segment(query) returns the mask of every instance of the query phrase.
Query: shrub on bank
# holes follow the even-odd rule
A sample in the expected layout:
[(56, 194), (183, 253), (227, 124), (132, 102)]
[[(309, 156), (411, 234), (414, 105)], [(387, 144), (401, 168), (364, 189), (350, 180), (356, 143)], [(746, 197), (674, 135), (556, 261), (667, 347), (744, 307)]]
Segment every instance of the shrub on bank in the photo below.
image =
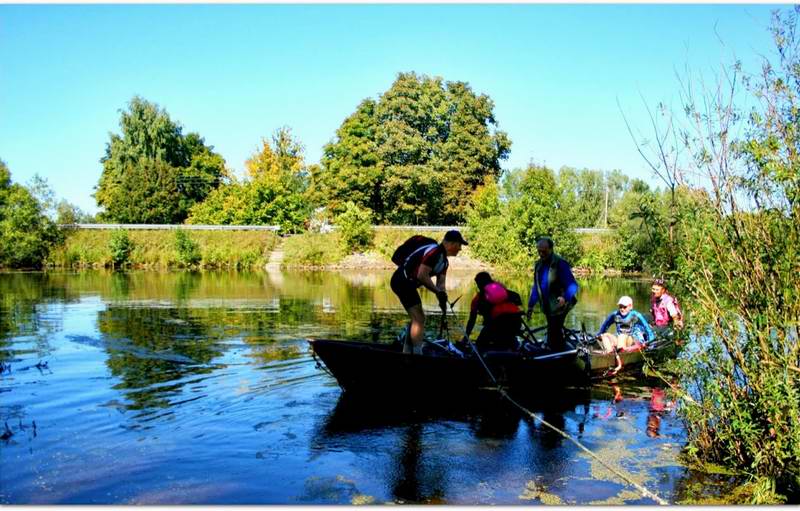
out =
[(362, 208), (349, 201), (345, 205), (345, 211), (337, 216), (335, 222), (338, 229), (339, 239), (342, 244), (342, 249), (347, 252), (358, 252), (366, 250), (371, 246), (374, 235), (372, 225), (372, 214), (370, 210)]
[(347, 254), (342, 249), (342, 243), (338, 232), (331, 233), (305, 233), (292, 236), (286, 239), (283, 245), (284, 258), (283, 260), (285, 265), (320, 266), (339, 263)]
[(134, 247), (127, 230), (121, 229), (117, 229), (112, 232), (108, 245), (108, 249), (110, 253), (110, 257), (113, 267), (124, 267), (129, 261), (130, 255)]
[(199, 245), (192, 239), (188, 233), (181, 229), (175, 230), (175, 244), (176, 256), (179, 263), (184, 266), (194, 266), (198, 264), (202, 257), (200, 251)]
[(582, 255), (575, 264), (575, 267), (590, 270), (593, 274), (597, 273), (600, 274), (607, 270), (621, 269), (620, 265), (619, 250), (614, 234), (585, 234), (579, 237), (582, 249)]

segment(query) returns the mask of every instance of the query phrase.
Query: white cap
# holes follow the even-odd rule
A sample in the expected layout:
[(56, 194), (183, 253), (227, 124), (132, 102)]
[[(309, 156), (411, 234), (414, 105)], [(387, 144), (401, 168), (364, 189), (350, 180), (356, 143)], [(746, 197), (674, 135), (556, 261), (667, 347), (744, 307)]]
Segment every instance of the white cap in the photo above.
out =
[(621, 297), (618, 302), (618, 305), (622, 305), (627, 307), (633, 305), (633, 301), (632, 298), (626, 295)]

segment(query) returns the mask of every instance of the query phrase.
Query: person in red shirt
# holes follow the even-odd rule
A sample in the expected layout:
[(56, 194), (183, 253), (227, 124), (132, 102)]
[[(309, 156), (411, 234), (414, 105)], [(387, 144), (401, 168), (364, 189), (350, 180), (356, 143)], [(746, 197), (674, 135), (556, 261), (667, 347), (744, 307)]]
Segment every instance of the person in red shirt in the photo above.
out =
[[(411, 342), (404, 345), (404, 353), (422, 354), (422, 350), (425, 321), (425, 316), (418, 288), (423, 286), (436, 294), (441, 309), (445, 314), (448, 301), (446, 290), (446, 274), (448, 266), (448, 257), (454, 257), (460, 252), (462, 245), (468, 245), (458, 230), (451, 230), (446, 233), (441, 244), (432, 243), (418, 247), (399, 264), (391, 279), (391, 288), (398, 297), (410, 317), (410, 338)], [(436, 276), (436, 283), (431, 279)]]
[(478, 288), (478, 292), (471, 302), (470, 314), (460, 348), (464, 349), (463, 344), (469, 342), (470, 335), (475, 325), (479, 313), (483, 318), (483, 327), (476, 341), (476, 345), (480, 351), (494, 350), (498, 351), (513, 350), (518, 347), (516, 338), (520, 331), (522, 318), (521, 297), (516, 292), (509, 290), (500, 283), (493, 280), (488, 272), (480, 272), (475, 277), (475, 282)]

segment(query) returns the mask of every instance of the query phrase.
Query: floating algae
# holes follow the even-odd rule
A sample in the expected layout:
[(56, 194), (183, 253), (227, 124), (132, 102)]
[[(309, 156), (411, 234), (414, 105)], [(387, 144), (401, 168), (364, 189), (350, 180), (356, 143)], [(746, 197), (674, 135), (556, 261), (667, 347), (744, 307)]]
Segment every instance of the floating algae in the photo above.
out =
[(518, 498), (522, 500), (534, 500), (538, 498), (544, 505), (565, 505), (564, 501), (559, 496), (546, 492), (546, 488), (541, 482), (535, 481), (529, 481), (526, 485), (525, 491)]
[(636, 491), (625, 489), (615, 495), (604, 500), (591, 501), (588, 505), (601, 505), (606, 506), (619, 505), (623, 505), (630, 501), (640, 500), (642, 498), (641, 494)]
[(361, 495), (353, 481), (341, 475), (334, 477), (330, 477), (312, 476), (306, 479), (305, 486), (305, 493), (297, 498), (300, 502), (323, 503), (346, 503)]
[(360, 494), (353, 497), (351, 501), (351, 505), (370, 505), (375, 504), (375, 499), (373, 496), (363, 495)]
[[(639, 474), (632, 473), (621, 465), (622, 460), (632, 460), (636, 458), (633, 452), (627, 448), (626, 444), (623, 440), (617, 439), (608, 442), (602, 447), (593, 452), (607, 464), (617, 470), (628, 475), (632, 480), (641, 485), (645, 484), (647, 478)], [(584, 453), (580, 453), (579, 456), (590, 461), (590, 465), (591, 477), (596, 480), (600, 480), (626, 483), (620, 480), (619, 476), (607, 468), (596, 459)]]

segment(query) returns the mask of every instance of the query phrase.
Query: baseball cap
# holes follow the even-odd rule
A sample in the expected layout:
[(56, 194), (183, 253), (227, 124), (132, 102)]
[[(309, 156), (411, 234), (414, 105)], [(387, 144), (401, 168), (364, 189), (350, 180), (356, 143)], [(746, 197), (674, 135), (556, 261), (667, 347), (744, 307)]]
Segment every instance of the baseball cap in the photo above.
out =
[(468, 245), (467, 241), (466, 241), (458, 230), (451, 230), (447, 231), (444, 237), (444, 241), (457, 242), (463, 245)]
[(618, 302), (618, 305), (622, 305), (627, 307), (633, 305), (633, 301), (632, 298), (626, 295), (621, 297)]

